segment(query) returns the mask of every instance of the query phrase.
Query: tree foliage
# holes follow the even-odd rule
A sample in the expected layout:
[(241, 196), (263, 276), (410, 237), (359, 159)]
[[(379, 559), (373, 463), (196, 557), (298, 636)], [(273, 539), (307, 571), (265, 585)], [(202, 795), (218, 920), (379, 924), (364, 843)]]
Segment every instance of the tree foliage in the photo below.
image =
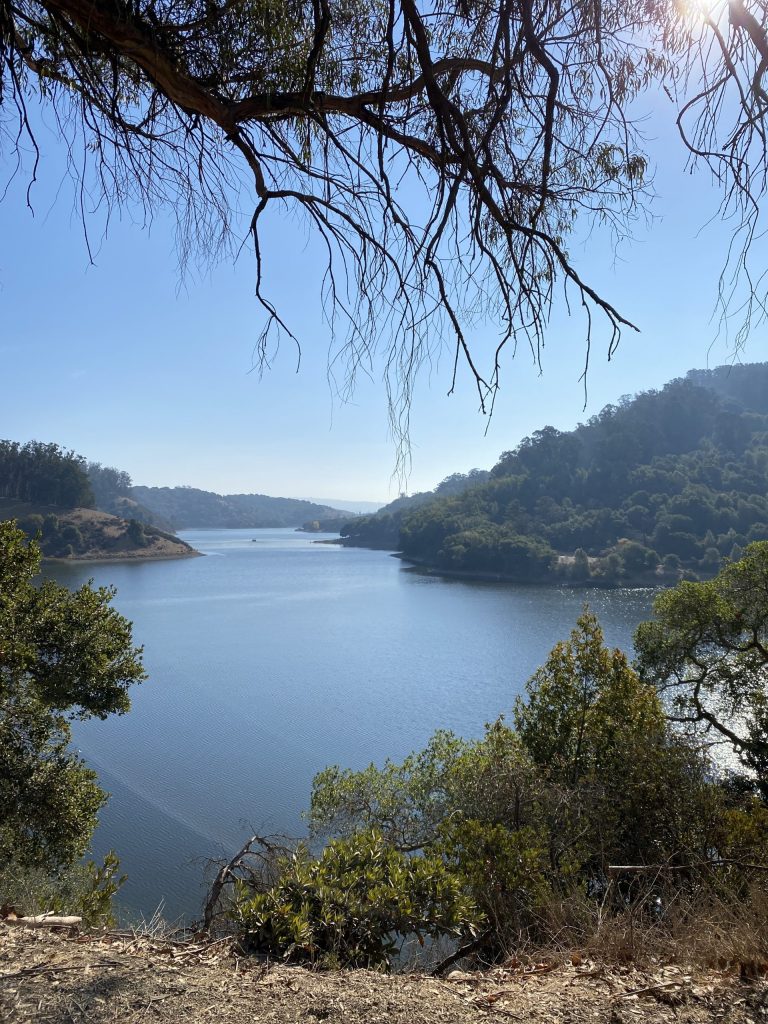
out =
[(58, 506), (63, 508), (90, 507), (94, 506), (94, 495), (89, 481), (85, 460), (74, 452), (63, 449), (57, 444), (32, 441), (22, 444), (12, 441), (0, 441), (0, 497), (33, 504)]
[[(231, 244), (234, 211), (251, 194), (250, 228), (256, 255), (256, 292), (268, 318), (259, 346), (265, 355), (270, 331), (291, 328), (264, 291), (262, 229), (268, 210), (302, 214), (328, 256), (324, 292), (332, 325), (347, 342), (338, 355), (352, 378), (379, 341), (383, 345), (394, 400), (408, 404), (414, 372), (444, 336), (476, 380), (480, 404), (487, 408), (496, 394), (503, 346), (527, 340), (538, 358), (548, 315), (562, 285), (566, 300), (585, 309), (588, 335), (596, 317), (606, 325), (610, 353), (628, 320), (582, 276), (567, 243), (576, 226), (606, 225), (622, 236), (641, 211), (648, 187), (643, 139), (632, 117), (638, 95), (666, 91), (677, 109), (680, 135), (693, 164), (710, 168), (722, 189), (724, 212), (735, 215), (737, 242), (731, 253), (736, 270), (744, 270), (751, 241), (758, 229), (766, 166), (764, 137), (766, 36), (758, 0), (719, 0), (707, 14), (681, 1), (479, 0), (422, 5), (413, 0), (297, 0), (280, 5), (271, 0), (4, 0), (0, 9), (0, 60), (6, 147), (19, 151), (25, 133), (38, 153), (29, 107), (32, 96), (52, 110), (79, 170), (109, 203), (139, 202), (148, 215), (166, 204), (177, 210), (183, 259), (194, 245), (209, 253)], [(473, 328), (490, 316), (499, 330), (489, 352), (478, 349)], [(743, 310), (745, 328), (762, 307), (758, 297)]]
[(524, 438), (514, 450), (502, 453), (487, 482), (467, 481), (463, 492), (447, 497), (436, 492), (414, 508), (393, 503), (372, 517), (359, 517), (341, 529), (347, 543), (395, 547), (414, 560), (443, 570), (502, 574), (519, 581), (622, 582), (676, 582), (683, 570), (694, 577), (714, 575), (723, 561), (752, 541), (768, 539), (768, 367), (763, 363), (697, 374), (607, 407), (571, 432), (545, 427)]
[(669, 702), (669, 712), (677, 722), (725, 739), (733, 746), (745, 766), (755, 773), (764, 793), (768, 795), (768, 541), (748, 545), (740, 561), (727, 563), (714, 579), (704, 582), (685, 582), (659, 596), (654, 603), (655, 619), (640, 626), (635, 637), (639, 665), (645, 677), (655, 682)]
[[(385, 965), (406, 934), (451, 934), (474, 941), (491, 957), (523, 938), (542, 941), (550, 908), (574, 897), (603, 899), (611, 863), (678, 865), (688, 870), (735, 852), (764, 860), (765, 813), (750, 795), (743, 800), (719, 781), (707, 756), (671, 728), (656, 688), (636, 674), (621, 651), (607, 649), (595, 617), (586, 610), (568, 640), (558, 643), (515, 704), (512, 727), (502, 719), (487, 727), (481, 739), (463, 740), (447, 732), (436, 732), (424, 750), (402, 761), (353, 771), (330, 767), (314, 778), (309, 816), (312, 837), (331, 840), (320, 858), (312, 858), (303, 846), (255, 896), (252, 885), (243, 885), (234, 908), (259, 947), (275, 954), (317, 959), (317, 951), (333, 951), (346, 964), (374, 955), (367, 944), (373, 919), (389, 937), (375, 952)], [(436, 899), (434, 916), (423, 906), (425, 877), (449, 896), (449, 905)], [(367, 907), (380, 904), (379, 919)]]
[(318, 859), (313, 857), (303, 845), (276, 864), (280, 880), (264, 893), (249, 893), (243, 888), (237, 904), (237, 920), (251, 949), (270, 955), (327, 966), (387, 967), (404, 937), (414, 936), (423, 944), (425, 937), (460, 936), (469, 928), (476, 911), (455, 877), (439, 857), (408, 857), (388, 843), (373, 829), (329, 842)]
[(96, 814), (107, 798), (96, 782), (96, 775), (69, 747), (71, 720), (125, 713), (129, 709), (128, 686), (142, 680), (141, 650), (133, 647), (130, 624), (109, 605), (115, 593), (107, 588), (93, 589), (87, 584), (74, 593), (51, 581), (33, 584), (40, 565), (40, 551), (9, 521), (0, 523), (0, 867), (12, 863), (54, 869), (72, 862), (84, 853), (97, 821)]
[(585, 613), (580, 618), (570, 640), (557, 643), (544, 663), (527, 684), (525, 698), (518, 698), (515, 707), (515, 728), (532, 760), (552, 779), (565, 786), (573, 786), (597, 772), (611, 774), (620, 770), (634, 741), (640, 738), (641, 743), (665, 743), (667, 731), (663, 710), (653, 687), (640, 681), (621, 651), (606, 649), (602, 632), (595, 617)]
[(358, 772), (332, 765), (318, 774), (313, 781), (310, 815), (312, 833), (316, 836), (348, 836), (362, 828), (376, 828), (399, 850), (418, 849), (433, 841), (438, 825), (451, 813), (455, 798), (450, 789), (450, 782), (457, 765), (467, 752), (469, 746), (449, 732), (441, 731), (433, 736), (424, 750), (411, 754), (400, 765), (388, 760), (381, 769), (372, 765)]

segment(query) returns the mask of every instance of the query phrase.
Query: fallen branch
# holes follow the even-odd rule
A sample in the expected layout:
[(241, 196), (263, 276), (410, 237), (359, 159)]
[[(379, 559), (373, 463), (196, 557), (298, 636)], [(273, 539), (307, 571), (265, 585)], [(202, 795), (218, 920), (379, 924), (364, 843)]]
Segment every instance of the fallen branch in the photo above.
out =
[[(83, 970), (83, 963), (77, 963), (75, 964), (44, 964), (33, 967), (26, 968), (13, 972), (4, 974), (0, 974), (0, 981), (4, 981), (15, 978), (31, 975), (45, 973), (55, 973), (74, 970), (79, 971)], [(106, 959), (89, 966), (96, 967), (121, 967), (126, 966), (119, 961)]]
[(672, 980), (643, 987), (630, 990), (615, 995), (610, 999), (613, 1002), (632, 997), (671, 987), (684, 987), (690, 983), (690, 977), (685, 977), (680, 979)]
[(237, 878), (236, 871), (249, 856), (260, 856), (251, 849), (255, 845), (260, 846), (265, 852), (266, 857), (273, 856), (278, 853), (286, 853), (290, 852), (287, 847), (269, 842), (264, 838), (254, 834), (235, 855), (221, 867), (211, 887), (204, 909), (203, 930), (209, 931), (214, 918), (221, 894), (225, 885)]
[(738, 867), (747, 870), (768, 871), (768, 864), (751, 863), (733, 859), (715, 859), (680, 865), (660, 864), (638, 865), (610, 865), (607, 870), (608, 876), (614, 878), (623, 874), (655, 874), (681, 872), (705, 869), (713, 869), (728, 866)]
[(480, 949), (486, 940), (487, 935), (481, 935), (459, 947), (456, 951), (438, 963), (431, 972), (433, 976), (438, 976), (454, 964), (464, 958)]
[(12, 926), (19, 926), (35, 928), (46, 927), (76, 927), (82, 923), (82, 917), (78, 916), (61, 916), (50, 913), (45, 913), (40, 915), (17, 917), (8, 917), (3, 919), (3, 923)]

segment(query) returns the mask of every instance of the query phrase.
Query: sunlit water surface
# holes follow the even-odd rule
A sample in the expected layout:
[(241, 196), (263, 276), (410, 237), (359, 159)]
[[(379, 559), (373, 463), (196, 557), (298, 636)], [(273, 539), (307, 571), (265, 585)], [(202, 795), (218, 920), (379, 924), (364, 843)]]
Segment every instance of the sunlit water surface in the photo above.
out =
[(94, 853), (116, 848), (129, 878), (121, 897), (124, 913), (149, 917), (162, 901), (166, 918), (195, 917), (200, 911), (205, 860), (236, 850), (251, 831), (299, 833), (314, 773), (331, 763), (354, 767), (402, 756), (423, 745), (436, 728), (449, 728), (466, 737), (480, 735), (484, 724), (506, 711), (556, 641), (567, 636), (586, 600), (599, 616), (609, 642), (630, 650), (633, 630), (650, 613), (652, 590), (591, 591), (447, 580), (410, 569), (387, 553), (315, 543), (318, 537), (285, 530), (186, 530), (181, 536), (207, 557), (133, 564), (63, 565), (46, 572), (72, 588), (89, 579), (118, 588), (115, 606), (134, 623), (135, 641), (143, 645), (148, 681), (135, 689), (129, 715), (77, 725), (75, 742), (112, 794), (95, 839)]

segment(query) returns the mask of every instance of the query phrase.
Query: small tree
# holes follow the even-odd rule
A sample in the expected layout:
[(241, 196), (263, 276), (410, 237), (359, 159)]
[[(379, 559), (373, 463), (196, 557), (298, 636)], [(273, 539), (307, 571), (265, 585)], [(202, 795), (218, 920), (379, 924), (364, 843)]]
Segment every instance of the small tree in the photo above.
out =
[(704, 858), (718, 797), (706, 780), (706, 764), (697, 750), (676, 737), (669, 727), (661, 701), (654, 687), (641, 679), (620, 650), (606, 648), (597, 618), (585, 609), (569, 639), (556, 645), (542, 668), (529, 681), (525, 698), (518, 698), (513, 716), (521, 743), (551, 791), (568, 795), (551, 802), (548, 810), (552, 860), (562, 883), (567, 877), (602, 878), (610, 861), (625, 863), (659, 862), (693, 853)]
[(131, 544), (138, 547), (146, 547), (148, 542), (145, 532), (144, 524), (133, 518), (129, 520), (126, 530), (126, 535)]
[(654, 603), (655, 620), (641, 624), (635, 635), (639, 670), (644, 678), (655, 683), (667, 700), (672, 719), (695, 731), (703, 730), (731, 743), (745, 766), (755, 772), (765, 797), (768, 793), (768, 541), (749, 545), (740, 561), (727, 563), (712, 581), (683, 583), (659, 596)]

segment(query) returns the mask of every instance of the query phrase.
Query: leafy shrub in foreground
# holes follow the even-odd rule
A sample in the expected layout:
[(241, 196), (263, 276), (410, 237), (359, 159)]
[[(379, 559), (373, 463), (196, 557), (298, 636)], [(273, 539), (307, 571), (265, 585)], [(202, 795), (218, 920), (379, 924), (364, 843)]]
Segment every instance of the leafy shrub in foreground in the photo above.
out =
[[(312, 835), (331, 840), (318, 859), (301, 846), (256, 893), (244, 883), (234, 905), (252, 948), (293, 959), (347, 965), (387, 966), (406, 935), (468, 939), (487, 961), (522, 943), (578, 942), (605, 917), (633, 916), (639, 893), (653, 907), (663, 883), (665, 907), (682, 898), (693, 906), (715, 901), (727, 920), (754, 888), (753, 873), (768, 863), (768, 813), (764, 799), (765, 779), (719, 773), (705, 745), (674, 728), (654, 680), (640, 677), (621, 651), (606, 648), (597, 619), (585, 610), (568, 640), (557, 644), (513, 707), (513, 728), (500, 717), (479, 740), (465, 741), (443, 731), (401, 764), (371, 765), (359, 772), (328, 767), (314, 779), (309, 819)], [(739, 568), (726, 570), (710, 584), (683, 584), (657, 602), (657, 614), (666, 614), (665, 629), (645, 627), (638, 634), (647, 667), (649, 646), (687, 650), (668, 622), (678, 603), (696, 598), (709, 623), (713, 609), (702, 600), (736, 574), (751, 596), (750, 608), (760, 603), (748, 558)], [(739, 682), (764, 695), (762, 618), (742, 656), (755, 671)], [(748, 725), (753, 737), (767, 717), (755, 696)], [(734, 644), (753, 622), (735, 613)], [(751, 560), (768, 560), (768, 544), (748, 549)], [(732, 681), (733, 660), (724, 667), (715, 657), (715, 669)], [(715, 603), (722, 627), (726, 602)], [(618, 874), (614, 865), (634, 866)]]
[(373, 830), (330, 842), (318, 859), (313, 858), (304, 845), (282, 860), (280, 881), (266, 892), (251, 894), (242, 886), (235, 907), (244, 938), (252, 950), (292, 960), (327, 966), (334, 965), (385, 968), (399, 948), (402, 937), (413, 935), (422, 943), (426, 937), (469, 935), (479, 922), (479, 912), (462, 892), (459, 882), (438, 856), (407, 856), (386, 843), (380, 832)]

